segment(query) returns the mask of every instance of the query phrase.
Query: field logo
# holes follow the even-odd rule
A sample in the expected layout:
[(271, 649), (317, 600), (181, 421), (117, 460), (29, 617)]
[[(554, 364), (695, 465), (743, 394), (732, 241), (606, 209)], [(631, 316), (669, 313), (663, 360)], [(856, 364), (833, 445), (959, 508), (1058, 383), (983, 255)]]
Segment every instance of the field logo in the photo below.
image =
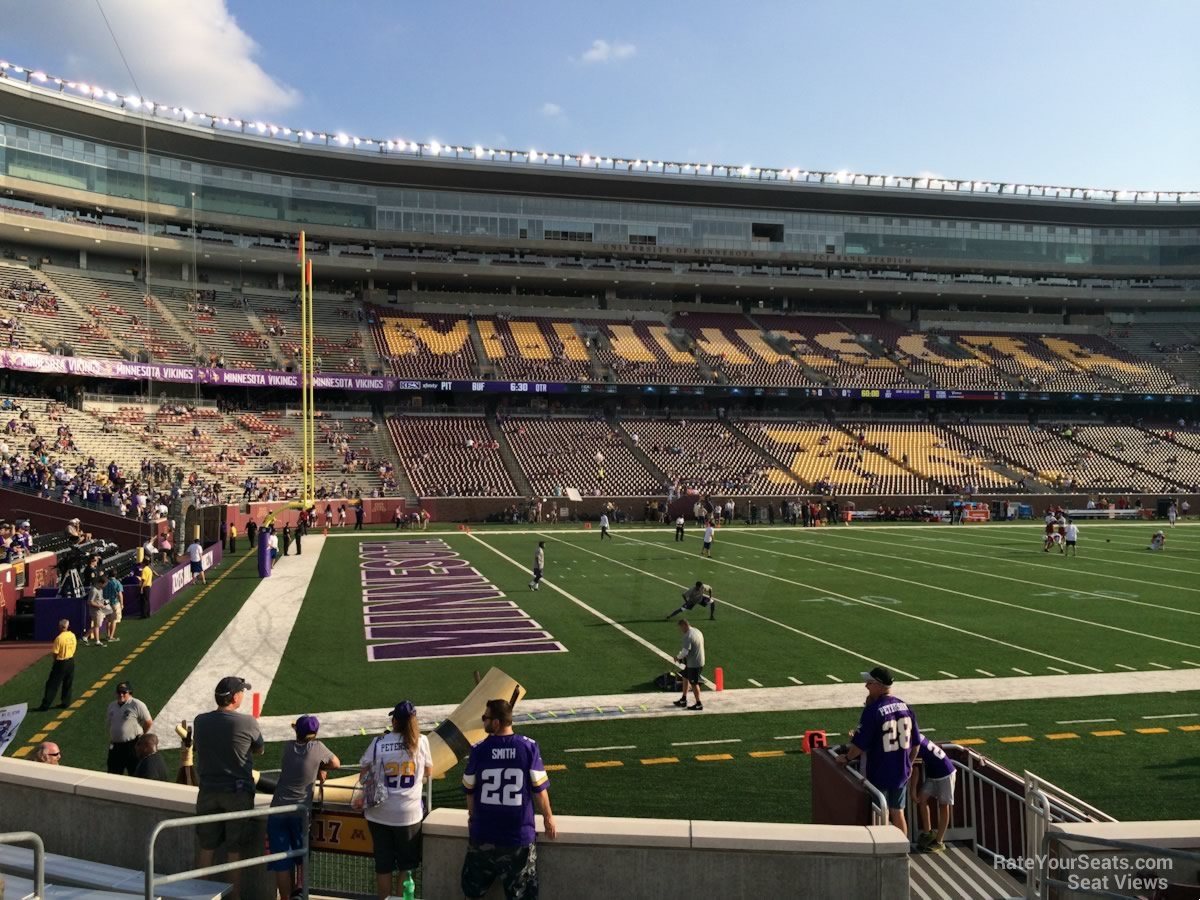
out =
[(368, 660), (375, 661), (413, 660), (456, 657), (563, 652), (567, 649), (440, 538), (361, 542), (360, 563)]

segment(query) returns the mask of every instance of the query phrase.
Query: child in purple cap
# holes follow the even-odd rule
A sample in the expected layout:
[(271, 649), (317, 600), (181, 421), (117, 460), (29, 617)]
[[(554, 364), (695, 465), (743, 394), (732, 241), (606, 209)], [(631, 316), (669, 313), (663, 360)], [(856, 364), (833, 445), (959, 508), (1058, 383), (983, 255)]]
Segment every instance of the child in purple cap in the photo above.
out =
[[(284, 746), (280, 773), (271, 805), (278, 806), (302, 803), (312, 805), (314, 780), (323, 779), (326, 771), (340, 767), (340, 760), (317, 737), (320, 725), (316, 715), (302, 715), (293, 724), (295, 739)], [(302, 849), (306, 820), (303, 814), (278, 814), (268, 817), (267, 827), (271, 853)], [(268, 863), (268, 869), (274, 871), (279, 895), (285, 898), (292, 897), (297, 891), (294, 874), (297, 860), (293, 858)]]

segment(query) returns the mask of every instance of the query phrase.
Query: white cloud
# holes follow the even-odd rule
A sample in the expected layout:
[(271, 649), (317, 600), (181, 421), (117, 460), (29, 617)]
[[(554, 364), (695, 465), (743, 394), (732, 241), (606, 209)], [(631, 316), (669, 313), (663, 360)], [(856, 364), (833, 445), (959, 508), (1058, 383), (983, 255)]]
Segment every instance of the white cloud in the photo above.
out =
[[(241, 116), (262, 115), (288, 110), (300, 101), (300, 92), (270, 76), (255, 60), (258, 44), (240, 27), (223, 0), (190, 0), (182, 3), (153, 0), (104, 0), (103, 8), (140, 87), (148, 99), (210, 113)], [(5, 10), (5, 32), (10, 44), (52, 44), (60, 47), (72, 71), (53, 72), (61, 77), (91, 82), (121, 93), (135, 90), (96, 6), (76, 0), (41, 0), (36, 4), (12, 4)], [(21, 61), (38, 66), (38, 60)]]
[(595, 39), (588, 50), (583, 53), (582, 58), (583, 63), (605, 63), (622, 60), (633, 56), (636, 52), (636, 46), (628, 43), (611, 43), (602, 39)]
[(560, 116), (563, 114), (563, 110), (561, 106), (552, 102), (545, 102), (541, 108), (541, 114), (548, 118), (555, 118)]

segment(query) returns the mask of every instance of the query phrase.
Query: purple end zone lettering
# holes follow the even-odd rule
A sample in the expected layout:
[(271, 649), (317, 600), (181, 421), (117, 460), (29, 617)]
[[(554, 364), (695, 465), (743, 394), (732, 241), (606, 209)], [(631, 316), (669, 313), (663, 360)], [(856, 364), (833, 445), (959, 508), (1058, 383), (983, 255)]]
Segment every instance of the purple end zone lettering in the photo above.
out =
[(533, 653), (566, 652), (566, 648), (440, 538), (360, 542), (360, 569), (368, 660), (391, 661)]

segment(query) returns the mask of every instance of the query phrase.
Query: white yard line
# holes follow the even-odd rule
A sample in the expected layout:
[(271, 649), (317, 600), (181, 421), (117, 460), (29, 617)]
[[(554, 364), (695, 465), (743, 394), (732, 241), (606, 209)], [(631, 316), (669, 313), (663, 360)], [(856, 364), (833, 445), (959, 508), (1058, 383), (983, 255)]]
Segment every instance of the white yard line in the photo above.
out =
[[(916, 676), (900, 668), (827, 640), (734, 603), (722, 597), (718, 599), (721, 607), (740, 611), (831, 648), (845, 653), (861, 660), (888, 667), (894, 672), (912, 678)], [(605, 559), (609, 564), (622, 567), (677, 588), (682, 586), (670, 579), (612, 558), (577, 544), (565, 541), (558, 541), (566, 546)], [(538, 532), (539, 536), (554, 539), (554, 534), (549, 532)], [(656, 545), (641, 541), (621, 535), (627, 539), (652, 546)]]
[(1193, 718), (1200, 717), (1200, 713), (1184, 713), (1182, 714), (1168, 714), (1156, 715), (1142, 716), (1143, 719), (1148, 720), (1160, 719), (1183, 718)]
[(1056, 721), (1056, 724), (1063, 725), (1086, 724), (1109, 723), (1117, 720), (1114, 718), (1097, 718), (1093, 719), (1073, 720), (1064, 720)]
[(762, 683), (752, 678), (748, 678), (747, 681), (752, 685), (756, 687), (763, 687)]
[(165, 726), (156, 732), (163, 747), (178, 747), (178, 739), (173, 730), (174, 725), (184, 719), (191, 720), (196, 714), (215, 708), (213, 691), (222, 677), (239, 675), (252, 685), (244, 700), (242, 710), (251, 711), (252, 694), (258, 693), (264, 705), (319, 559), (325, 539), (322, 535), (309, 533), (302, 542), (311, 548), (308, 554), (280, 557), (270, 577), (261, 580), (239, 611), (155, 718)]
[(953, 673), (943, 670), (939, 670), (939, 674), (945, 675), (949, 678), (953, 679), (957, 679), (959, 676)]
[[(712, 559), (710, 562), (785, 583), (814, 590), (823, 595), (838, 597), (858, 605), (922, 622), (931, 626), (939, 627), (1023, 652), (1066, 663), (1091, 672), (1101, 672), (1098, 668), (1019, 645), (943, 622), (904, 612), (893, 607), (876, 604), (823, 588), (742, 566), (719, 559)], [(757, 551), (845, 569), (874, 577), (895, 578), (860, 569), (761, 548), (749, 548)], [(897, 578), (898, 580), (924, 588), (946, 591), (960, 596), (975, 597), (959, 590), (929, 585)], [(661, 549), (674, 549), (633, 538), (623, 535), (627, 540)], [(746, 545), (729, 541), (730, 546), (748, 550)], [(894, 666), (887, 666), (894, 672), (906, 673)], [(722, 604), (730, 605), (725, 599)]]
[(1116, 663), (1115, 666), (1119, 668), (1123, 669), (1127, 671), (1139, 671), (1134, 667), (1126, 664), (1120, 663)]
[(802, 685), (805, 683), (798, 679), (793, 676), (788, 676), (788, 680), (797, 685)]
[[(676, 663), (675, 658), (651, 642), (634, 633), (623, 625), (547, 579), (543, 579), (542, 584), (558, 593), (594, 616), (652, 652), (672, 665)], [(479, 544), (497, 555), (526, 574), (532, 575), (533, 571), (472, 533), (467, 535)], [(711, 689), (715, 686), (705, 677), (700, 680)]]
[[(1066, 576), (1098, 577), (1110, 581), (1157, 587), (1186, 592), (1200, 592), (1200, 588), (1165, 584), (1103, 572), (1096, 572), (1080, 569), (1065, 569), (1060, 565), (1050, 565), (1030, 559), (1021, 562), (1024, 569), (1049, 569)], [(1156, 604), (1124, 598), (1115, 598), (1104, 593), (1057, 586), (1046, 581), (1033, 581), (975, 569), (960, 569), (956, 567), (948, 567), (963, 571), (969, 571), (979, 576), (1019, 582), (1030, 586), (1043, 587), (1114, 600), (1148, 606), (1190, 615), (1200, 615), (1200, 611)], [(972, 542), (955, 541), (952, 537), (939, 537), (937, 544), (928, 544), (928, 551), (935, 551), (940, 555), (967, 556), (978, 559), (979, 552), (946, 549), (944, 545), (949, 542), (961, 546), (973, 546)], [(877, 541), (856, 535), (847, 537), (879, 545)], [(920, 541), (932, 540), (931, 536), (917, 536)], [(1005, 541), (1005, 546), (1023, 547)], [(1154, 568), (1159, 571), (1158, 567), (1145, 564), (1144, 568)], [(1117, 564), (1132, 565), (1118, 562)], [(1176, 571), (1182, 574), (1192, 574)]]
[[(880, 572), (868, 571), (856, 567), (829, 561), (760, 547), (755, 547), (755, 551), (799, 560), (830, 568), (844, 569), (856, 573), (903, 583), (929, 590), (952, 594), (1027, 612), (1065, 620), (1081, 625), (1113, 631), (1152, 640), (1191, 648), (1200, 649), (1200, 645), (1136, 631), (1108, 624), (1080, 618), (1035, 607), (1029, 607), (1019, 604), (965, 592), (957, 588), (953, 588), (916, 581)], [(975, 575), (976, 571), (954, 566), (947, 566), (922, 560), (923, 566), (945, 569)], [(856, 554), (895, 560), (894, 555), (858, 550), (851, 550)], [(1100, 671), (1092, 667), (1055, 657), (1051, 658), (1093, 671)], [(747, 550), (747, 545), (734, 542), (726, 542), (733, 546)], [(889, 612), (906, 615), (892, 608), (876, 606)], [(952, 627), (944, 623), (927, 620), (931, 624)], [(976, 635), (1000, 643), (1007, 643), (986, 636)], [(1039, 652), (1023, 648), (1030, 652)], [(1200, 616), (1200, 610), (1195, 613)]]
[(1153, 667), (1165, 670), (1170, 670), (1171, 667), (1166, 665), (1154, 662), (1149, 662), (1148, 664)]
[[(1110, 673), (924, 681), (896, 683), (895, 692), (913, 706), (1013, 700), (1061, 699), (1179, 691), (1200, 691), (1200, 669), (1183, 669), (1170, 672)], [(535, 720), (539, 725), (616, 719), (653, 718), (688, 715), (672, 705), (674, 695), (668, 692), (580, 697), (523, 699), (513, 714), (518, 728), (526, 728)], [(866, 694), (860, 683), (737, 689), (704, 693), (705, 715), (760, 712), (793, 712), (809, 710), (861, 710)], [(387, 725), (385, 708), (320, 712), (323, 738), (344, 737), (374, 732)], [(264, 717), (258, 721), (266, 739), (274, 742), (291, 738), (294, 715)], [(458, 704), (419, 706), (422, 728), (429, 729), (452, 713)], [(599, 707), (606, 712), (588, 717), (569, 714), (568, 710), (594, 710)], [(1100, 719), (1087, 722), (1108, 722), (1112, 719)], [(1080, 722), (1062, 722), (1058, 724), (1084, 724)], [(553, 712), (555, 718), (543, 718)]]
[(1022, 669), (1015, 667), (1011, 667), (1013, 671), (1019, 674), (1028, 676), (1032, 674), (1032, 673)]
[(577, 748), (568, 748), (563, 751), (566, 753), (591, 752), (626, 750), (637, 749), (636, 745), (614, 745), (612, 746)]
[(739, 743), (743, 740), (739, 738), (733, 738), (729, 739), (722, 739), (676, 742), (672, 742), (671, 746), (676, 747), (709, 745)]
[(979, 673), (988, 677), (995, 677), (993, 673), (987, 671), (980, 668), (976, 668), (975, 671)]
[(969, 730), (973, 729), (977, 730), (982, 729), (1005, 728), (1027, 727), (1028, 723), (1021, 722), (1023, 723), (1008, 723), (1000, 724), (978, 725), (970, 725), (964, 727)]

